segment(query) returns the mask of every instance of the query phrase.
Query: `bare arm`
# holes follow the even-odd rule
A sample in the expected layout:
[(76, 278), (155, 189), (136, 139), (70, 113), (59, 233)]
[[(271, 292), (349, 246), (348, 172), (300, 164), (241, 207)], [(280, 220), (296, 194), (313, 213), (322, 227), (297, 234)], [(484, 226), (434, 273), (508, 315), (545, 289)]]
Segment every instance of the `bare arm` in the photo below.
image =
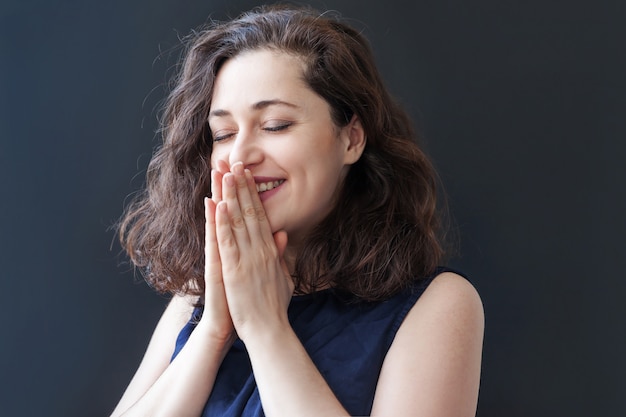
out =
[(243, 169), (242, 163), (235, 163), (231, 173), (223, 175), (223, 199), (216, 209), (216, 231), (222, 266), (226, 296), (230, 313), (238, 335), (246, 345), (265, 414), (269, 416), (348, 416), (293, 331), (287, 317), (287, 308), (293, 292), (293, 286), (283, 256), (287, 243), (287, 235), (282, 231), (272, 233), (250, 172)]
[[(175, 297), (166, 311), (156, 330), (145, 357), (137, 373), (112, 416), (199, 416), (211, 392), (219, 367), (235, 338), (234, 330), (226, 302), (220, 262), (215, 232), (215, 201), (205, 199), (205, 307), (203, 315), (187, 342), (173, 361), (169, 363), (177, 336), (182, 325), (190, 318), (193, 306), (188, 298)], [(219, 200), (219, 193), (214, 192), (215, 199)], [(221, 179), (220, 175), (213, 173), (214, 177)]]
[(168, 366), (173, 352), (177, 335), (180, 330), (189, 319), (193, 310), (192, 301), (184, 297), (176, 296), (171, 300), (156, 327), (141, 363), (130, 383), (111, 416), (117, 416), (134, 404), (154, 383)]
[[(211, 329), (201, 321), (191, 335), (184, 347), (173, 361), (144, 393), (137, 399), (138, 394), (121, 404), (112, 416), (200, 416), (212, 389), (218, 369), (228, 349), (232, 343), (231, 339), (218, 340)], [(139, 395), (142, 390), (136, 390)], [(131, 406), (126, 410), (124, 406)]]
[(403, 415), (437, 417), (467, 417), (475, 415), (478, 397), (484, 325), (484, 318), (481, 300), (473, 287), (464, 278), (452, 273), (443, 273), (432, 282), (409, 313), (397, 334), (384, 362), (378, 384), (372, 411), (372, 416), (394, 416)]
[[(233, 323), (248, 352), (266, 416), (344, 416), (348, 415), (310, 358), (289, 324), (286, 312), (293, 289), (282, 255), (286, 246), (286, 234), (280, 231), (272, 235), (250, 173), (238, 163), (233, 165), (233, 172), (224, 176), (224, 200), (217, 206), (216, 225), (226, 296)], [(483, 327), (482, 305), (474, 288), (463, 278), (451, 273), (445, 273), (435, 278), (410, 312), (399, 330), (385, 360), (375, 395), (373, 415), (450, 416), (470, 416), (475, 414), (480, 373)]]
[(265, 329), (254, 334), (248, 335), (248, 350), (266, 416), (300, 416), (304, 417), (333, 416), (350, 416), (338, 400), (300, 342), (297, 336), (288, 324), (274, 329)]
[[(444, 273), (436, 278), (411, 310), (398, 332), (384, 362), (374, 400), (372, 416), (470, 417), (475, 415), (478, 396), (484, 323), (482, 304), (474, 288), (463, 278), (451, 273)], [(248, 349), (266, 415), (335, 416), (347, 415), (287, 323), (279, 327), (248, 334)]]

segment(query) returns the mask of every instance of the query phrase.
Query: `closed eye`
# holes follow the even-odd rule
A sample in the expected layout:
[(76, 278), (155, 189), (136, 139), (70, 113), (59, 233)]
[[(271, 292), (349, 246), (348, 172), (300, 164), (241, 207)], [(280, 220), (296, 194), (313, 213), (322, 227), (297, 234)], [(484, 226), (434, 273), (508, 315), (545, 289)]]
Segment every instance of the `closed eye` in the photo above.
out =
[(227, 139), (233, 136), (235, 134), (233, 133), (229, 133), (219, 134), (219, 133), (213, 135), (213, 141), (215, 142), (219, 142)]
[(272, 126), (267, 126), (263, 128), (263, 130), (271, 132), (276, 132), (287, 129), (288, 128), (293, 124), (291, 123), (285, 123), (281, 124)]

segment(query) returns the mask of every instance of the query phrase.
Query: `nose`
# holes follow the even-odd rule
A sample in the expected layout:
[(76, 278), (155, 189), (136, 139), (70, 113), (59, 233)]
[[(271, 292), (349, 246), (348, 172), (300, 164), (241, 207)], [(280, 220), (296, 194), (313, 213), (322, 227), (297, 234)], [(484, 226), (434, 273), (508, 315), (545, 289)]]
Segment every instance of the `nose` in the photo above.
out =
[(240, 130), (232, 144), (228, 157), (228, 161), (230, 166), (237, 162), (241, 161), (246, 168), (253, 166), (261, 162), (263, 158), (263, 153), (260, 145), (251, 131)]

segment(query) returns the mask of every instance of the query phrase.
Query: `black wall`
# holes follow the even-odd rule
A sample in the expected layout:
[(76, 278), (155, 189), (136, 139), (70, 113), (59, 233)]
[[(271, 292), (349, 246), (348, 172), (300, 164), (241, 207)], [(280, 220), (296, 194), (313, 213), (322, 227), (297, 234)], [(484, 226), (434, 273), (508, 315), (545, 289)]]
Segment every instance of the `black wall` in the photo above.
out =
[[(462, 242), (461, 254), (452, 264), (468, 272), (484, 299), (487, 322), (479, 416), (625, 416), (624, 305), (626, 178), (626, 2), (461, 0), (364, 2), (327, 0), (310, 3), (321, 9), (335, 9), (351, 19), (371, 40), (389, 87), (413, 115), (445, 183)], [(109, 227), (121, 213), (126, 197), (141, 186), (155, 139), (156, 109), (177, 54), (168, 53), (188, 31), (210, 16), (222, 19), (258, 4), (252, 1), (185, 1), (3, 0), (0, 11), (0, 414), (10, 416), (106, 416), (113, 408), (139, 362), (166, 299), (153, 293), (118, 255), (119, 248)]]

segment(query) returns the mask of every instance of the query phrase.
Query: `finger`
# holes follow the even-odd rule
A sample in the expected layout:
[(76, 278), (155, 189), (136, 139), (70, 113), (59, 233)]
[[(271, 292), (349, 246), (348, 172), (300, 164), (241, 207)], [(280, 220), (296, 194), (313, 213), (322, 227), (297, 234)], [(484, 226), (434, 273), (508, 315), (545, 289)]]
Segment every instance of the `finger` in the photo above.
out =
[(221, 263), (218, 248), (215, 219), (216, 207), (214, 202), (207, 197), (204, 198), (205, 212), (205, 280), (217, 280), (221, 281)]
[(226, 173), (223, 178), (222, 188), (223, 194), (223, 200), (226, 204), (226, 208), (224, 210), (224, 214), (226, 214), (232, 230), (231, 233), (238, 245), (247, 247), (249, 244), (249, 238), (248, 233), (238, 199), (237, 192), (237, 186), (235, 177), (233, 173)]
[(273, 234), (273, 238), (279, 253), (280, 261), (280, 265), (283, 272), (285, 276), (288, 281), (289, 287), (291, 292), (293, 292), (295, 286), (292, 277), (285, 260), (284, 255), (287, 245), (288, 239), (288, 235), (283, 229)]
[(219, 203), (222, 199), (222, 181), (223, 173), (215, 169), (211, 169), (211, 198), (214, 204)]
[(218, 245), (216, 229), (216, 204), (206, 196), (204, 200), (205, 206), (205, 272), (204, 277), (205, 281), (204, 302), (205, 307), (203, 315), (203, 320), (207, 323), (217, 326), (217, 331), (221, 338), (224, 335), (231, 335), (233, 331), (233, 326), (226, 299), (225, 290), (222, 273), (222, 268)]
[(216, 164), (217, 165), (216, 168), (221, 174), (226, 174), (224, 173), (230, 172), (230, 168), (228, 163), (226, 161), (222, 160), (218, 160)]
[[(263, 230), (261, 226), (265, 220), (265, 213), (262, 205), (258, 197), (258, 194), (254, 180), (249, 170), (244, 170), (242, 163), (238, 162), (232, 165), (232, 171), (235, 178), (237, 197), (238, 201), (245, 225), (247, 229), (250, 240), (253, 245), (262, 242), (271, 243), (271, 234), (269, 228)], [(266, 233), (265, 237), (262, 233)]]
[(268, 244), (272, 241), (271, 237), (272, 235), (271, 226), (268, 221), (265, 209), (260, 199), (254, 179), (250, 171), (246, 169), (245, 174), (251, 200), (251, 203), (254, 209), (256, 220), (258, 224), (259, 235), (266, 244)]
[(239, 252), (236, 239), (233, 233), (230, 216), (228, 210), (228, 205), (226, 201), (222, 201), (216, 205), (215, 216), (217, 247), (220, 259), (228, 259), (234, 262), (226, 262), (224, 266), (232, 265), (238, 263), (239, 257)]

